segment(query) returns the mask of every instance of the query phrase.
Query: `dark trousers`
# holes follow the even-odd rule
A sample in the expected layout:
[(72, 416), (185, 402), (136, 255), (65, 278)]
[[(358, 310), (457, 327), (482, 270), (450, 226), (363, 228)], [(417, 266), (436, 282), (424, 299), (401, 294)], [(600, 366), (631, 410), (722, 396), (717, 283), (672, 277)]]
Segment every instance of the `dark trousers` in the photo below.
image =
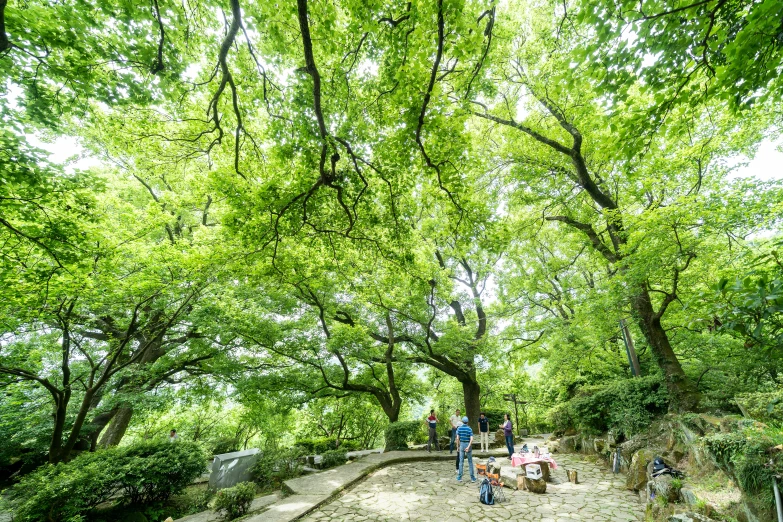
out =
[(449, 444), (450, 453), (453, 452), (455, 443), (456, 436), (456, 432), (457, 432), (456, 428), (452, 428), (450, 434), (450, 446)]
[(510, 458), (513, 455), (514, 451), (514, 439), (513, 435), (506, 435), (505, 438), (506, 443)]
[(429, 427), (429, 436), (427, 446), (427, 451), (430, 452), (432, 443), (434, 443), (437, 450), (440, 451), (439, 442), (437, 436), (436, 428)]

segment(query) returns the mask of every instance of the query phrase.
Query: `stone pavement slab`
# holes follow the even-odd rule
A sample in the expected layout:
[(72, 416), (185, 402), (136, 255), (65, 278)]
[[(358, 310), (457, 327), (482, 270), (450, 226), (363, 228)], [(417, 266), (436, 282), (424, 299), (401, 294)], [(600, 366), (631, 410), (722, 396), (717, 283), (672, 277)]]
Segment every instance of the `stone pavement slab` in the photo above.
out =
[[(290, 496), (268, 505), (260, 507), (251, 506), (251, 511), (256, 513), (247, 521), (256, 522), (287, 522), (296, 520), (309, 513), (351, 486), (355, 484), (374, 471), (393, 464), (412, 462), (424, 463), (435, 462), (454, 468), (456, 452), (451, 454), (447, 451), (437, 452), (429, 452), (417, 450), (397, 451), (382, 453), (370, 452), (363, 458), (332, 469), (285, 481), (283, 488)], [(211, 522), (215, 520), (213, 512), (205, 512), (178, 520), (177, 522)], [(484, 453), (474, 450), (474, 460), (491, 456), (498, 458), (507, 457), (505, 447)], [(528, 444), (543, 444), (543, 440), (528, 440)]]
[[(506, 501), (492, 506), (483, 505), (478, 500), (478, 485), (465, 481), (457, 484), (453, 462), (413, 462), (397, 464), (377, 470), (367, 478), (330, 502), (321, 505), (302, 520), (309, 522), (376, 521), (419, 521), (440, 520), (468, 522), (490, 520), (523, 520), (537, 522), (563, 522), (577, 520), (600, 522), (644, 521), (644, 507), (634, 494), (624, 489), (624, 476), (611, 473), (577, 455), (557, 454), (559, 469), (552, 472), (552, 482), (547, 484), (547, 493), (539, 495), (525, 491), (505, 490)], [(566, 480), (565, 469), (577, 469), (580, 483), (575, 485)]]
[[(456, 452), (450, 455), (448, 451), (429, 453), (425, 451), (395, 451), (378, 454), (372, 454), (360, 460), (319, 473), (288, 480), (284, 484), (287, 491), (293, 494), (314, 495), (332, 495), (365, 476), (369, 471), (393, 463), (416, 461), (437, 460), (454, 462), (456, 458)], [(498, 458), (508, 453), (504, 450), (491, 450), (485, 453), (474, 452), (474, 459), (483, 457), (494, 456)]]
[(315, 507), (323, 503), (330, 498), (329, 495), (293, 495), (273, 504), (266, 510), (259, 514), (246, 519), (245, 522), (286, 522), (294, 520), (309, 512)]

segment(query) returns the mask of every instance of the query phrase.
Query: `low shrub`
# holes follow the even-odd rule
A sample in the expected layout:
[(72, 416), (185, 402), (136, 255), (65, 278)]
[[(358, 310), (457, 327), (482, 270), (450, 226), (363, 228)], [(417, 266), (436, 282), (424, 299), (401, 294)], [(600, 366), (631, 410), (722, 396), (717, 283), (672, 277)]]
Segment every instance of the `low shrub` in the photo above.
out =
[(118, 489), (118, 485), (111, 472), (113, 460), (116, 452), (110, 451), (83, 454), (70, 462), (54, 465), (46, 464), (24, 477), (11, 490), (11, 500), (15, 513), (15, 520), (26, 522), (41, 522), (55, 520), (80, 521), (83, 514), (110, 498)]
[(340, 440), (338, 445), (337, 438), (314, 438), (310, 439), (298, 439), (294, 446), (301, 448), (304, 453), (313, 455), (315, 454), (320, 455), (327, 451), (338, 449), (346, 451), (350, 451), (362, 449), (360, 441), (352, 440)]
[(347, 451), (354, 451), (363, 449), (361, 443), (356, 440), (342, 440), (339, 445), (339, 449)]
[(307, 439), (298, 439), (295, 444), (295, 446), (302, 448), (306, 454), (321, 454), (326, 451), (337, 449), (337, 443), (336, 438), (309, 438)]
[(735, 430), (727, 433), (718, 433), (703, 438), (704, 444), (717, 466), (727, 473), (750, 499), (751, 503), (771, 512), (774, 501), (772, 490), (773, 476), (783, 474), (783, 455), (779, 452), (769, 454), (769, 449), (783, 443), (783, 432), (761, 425), (753, 425), (747, 426), (747, 422), (739, 421)]
[(573, 428), (575, 423), (573, 418), (571, 417), (569, 405), (568, 403), (560, 403), (548, 410), (546, 417), (546, 419), (553, 433), (558, 436), (563, 435), (568, 429)]
[(322, 459), (321, 464), (323, 469), (326, 469), (338, 466), (346, 463), (348, 459), (346, 451), (338, 450), (330, 450), (322, 454)]
[(229, 453), (235, 452), (240, 450), (239, 443), (236, 438), (230, 437), (223, 437), (225, 438), (220, 438), (214, 441), (211, 446), (211, 453), (214, 455)]
[(246, 514), (249, 509), (256, 492), (256, 486), (251, 482), (245, 482), (237, 484), (233, 487), (219, 490), (215, 497), (214, 507), (216, 512), (222, 513), (226, 520), (232, 520)]
[[(498, 427), (504, 422), (504, 415), (510, 412), (512, 421), (514, 420), (513, 412), (507, 410), (499, 409), (485, 409), (481, 411), (485, 414), (485, 416), (489, 422), (489, 426), (490, 432), (497, 431)], [(518, 433), (518, 429), (522, 426), (514, 426), (514, 431)]]
[(200, 446), (196, 443), (181, 441), (173, 444), (167, 441), (145, 442), (122, 449), (118, 465), (113, 472), (118, 474), (118, 480), (124, 493), (125, 498), (135, 505), (167, 500), (172, 494), (181, 492), (206, 470), (206, 457)]
[(204, 484), (190, 486), (180, 494), (172, 497), (166, 504), (174, 510), (167, 513), (176, 519), (189, 515), (199, 513), (208, 509), (215, 494), (214, 490), (210, 489)]
[(277, 488), (285, 480), (299, 476), (302, 472), (302, 464), (299, 459), (306, 453), (301, 447), (296, 447), (265, 451), (256, 459), (256, 461), (250, 469), (251, 476), (256, 483), (264, 489)]
[(414, 442), (424, 429), (424, 423), (417, 421), (400, 421), (388, 425), (385, 432), (386, 451), (397, 450), (408, 450), (408, 442)]
[(616, 433), (629, 437), (646, 429), (654, 417), (667, 411), (669, 401), (668, 392), (660, 377), (656, 376), (648, 376), (639, 378), (620, 380), (604, 386), (585, 386), (578, 391), (576, 397), (565, 403), (552, 408), (548, 417), (555, 432), (564, 432), (570, 427), (587, 434), (599, 434), (611, 430)]
[(783, 390), (773, 392), (762, 392), (741, 394), (736, 397), (736, 401), (740, 408), (743, 414), (747, 417), (768, 423), (783, 423)]
[(114, 448), (81, 455), (69, 462), (56, 465), (45, 465), (24, 477), (11, 491), (11, 496), (16, 512), (16, 520), (23, 522), (58, 520), (77, 521), (91, 509), (118, 494), (126, 501), (136, 504), (167, 500), (172, 494), (180, 492), (205, 470), (205, 456), (198, 444), (185, 442), (173, 444), (166, 442), (154, 442), (135, 445), (123, 448)]

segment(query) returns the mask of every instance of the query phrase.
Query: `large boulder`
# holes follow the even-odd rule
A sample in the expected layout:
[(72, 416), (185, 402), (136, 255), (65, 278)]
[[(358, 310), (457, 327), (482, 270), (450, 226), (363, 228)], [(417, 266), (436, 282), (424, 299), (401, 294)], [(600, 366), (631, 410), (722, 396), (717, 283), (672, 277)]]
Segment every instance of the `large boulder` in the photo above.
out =
[(533, 479), (526, 477), (524, 479), (525, 488), (529, 491), (533, 493), (542, 494), (546, 492), (546, 481), (543, 479)]
[(495, 442), (498, 443), (505, 445), (505, 439), (504, 430), (502, 429), (498, 429), (495, 434)]
[(579, 439), (575, 436), (565, 436), (560, 439), (559, 446), (559, 450), (563, 452), (569, 453), (576, 452), (579, 448)]
[(698, 498), (691, 489), (687, 488), (682, 488), (679, 493), (679, 497), (681, 502), (689, 506), (695, 506), (698, 502)]
[(626, 488), (631, 490), (638, 491), (644, 489), (648, 481), (647, 466), (654, 458), (654, 454), (650, 450), (643, 448), (636, 452), (632, 457), (627, 476), (626, 483)]
[(678, 501), (680, 492), (678, 487), (673, 486), (676, 479), (670, 475), (663, 475), (652, 479), (652, 492), (655, 494), (656, 498), (664, 498), (670, 504)]

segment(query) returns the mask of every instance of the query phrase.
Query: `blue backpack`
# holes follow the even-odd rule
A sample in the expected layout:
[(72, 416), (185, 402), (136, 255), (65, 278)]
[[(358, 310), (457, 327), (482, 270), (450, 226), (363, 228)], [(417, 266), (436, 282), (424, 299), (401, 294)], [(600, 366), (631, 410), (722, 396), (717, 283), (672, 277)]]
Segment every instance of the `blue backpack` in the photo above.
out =
[(494, 497), (492, 487), (488, 478), (484, 478), (480, 485), (479, 499), (481, 503), (488, 505), (494, 505)]

